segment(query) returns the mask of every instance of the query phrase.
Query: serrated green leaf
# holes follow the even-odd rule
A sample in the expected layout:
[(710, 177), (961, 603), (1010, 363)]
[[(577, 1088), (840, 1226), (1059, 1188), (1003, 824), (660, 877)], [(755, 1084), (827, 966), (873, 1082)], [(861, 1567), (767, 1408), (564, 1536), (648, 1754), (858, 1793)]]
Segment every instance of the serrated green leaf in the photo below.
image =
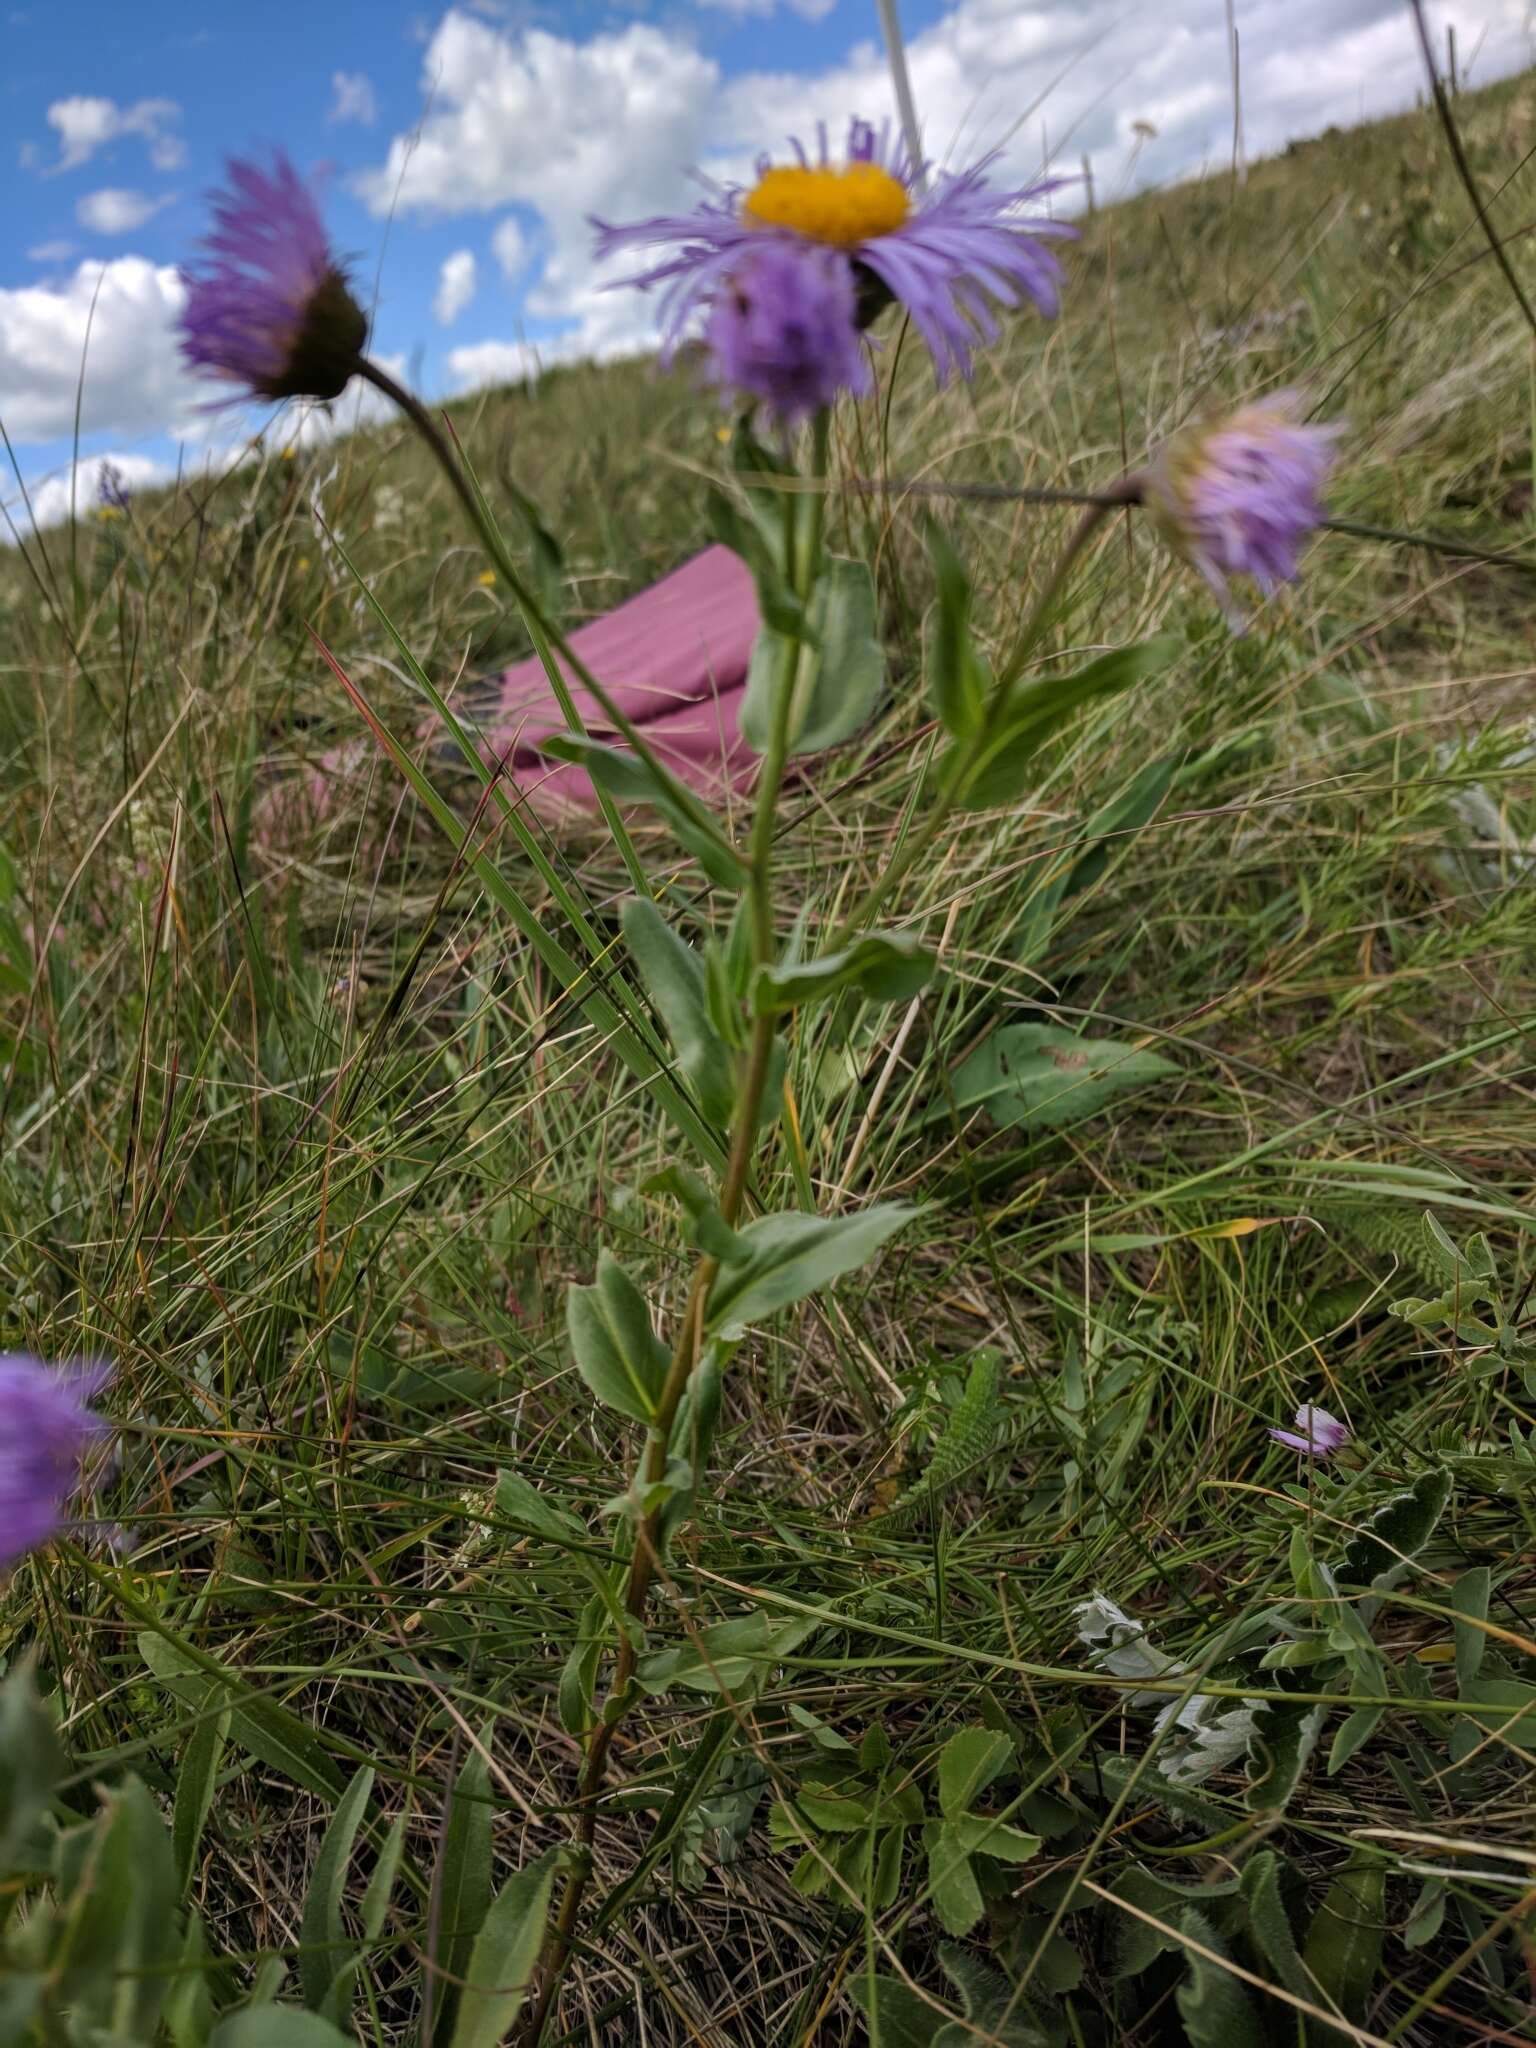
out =
[(937, 964), (937, 955), (909, 935), (870, 933), (841, 951), (790, 966), (766, 966), (759, 969), (753, 982), (752, 1005), (756, 1015), (779, 1015), (855, 987), (869, 1002), (881, 1003), (904, 1001), (918, 994), (931, 978)]
[(1177, 1987), (1176, 1998), (1190, 2048), (1235, 2048), (1235, 2044), (1257, 2041), (1261, 2036), (1257, 2011), (1242, 1982), (1213, 1957), (1229, 1959), (1227, 1948), (1207, 1917), (1194, 1908), (1186, 1906), (1179, 1915), (1179, 1929), (1185, 1944), (1195, 1944), (1211, 1954), (1199, 1953), (1194, 1946), (1188, 1946), (1189, 1972)]
[(753, 1324), (802, 1299), (867, 1262), (894, 1235), (919, 1213), (918, 1205), (885, 1202), (843, 1217), (822, 1217), (796, 1211), (762, 1217), (737, 1234), (745, 1256), (719, 1269), (710, 1292), (706, 1325), (712, 1333), (734, 1339)]
[(1160, 672), (1180, 653), (1180, 642), (1167, 636), (1106, 653), (1072, 675), (1047, 678), (1016, 688), (1005, 705), (993, 718), (987, 741), (964, 787), (960, 802), (971, 808), (986, 808), (1011, 802), (1028, 792), (1032, 782), (1035, 758), (1046, 741), (1075, 713), (1089, 703), (1117, 693)]
[(928, 1881), (933, 1909), (945, 1931), (956, 1937), (966, 1935), (982, 1916), (984, 1903), (963, 1837), (946, 1821), (925, 1828)]
[(625, 938), (704, 1114), (720, 1127), (728, 1125), (735, 1105), (734, 1060), (709, 1018), (704, 963), (698, 952), (670, 927), (654, 903), (648, 899), (631, 898), (620, 913)]
[(1179, 1072), (1176, 1064), (1161, 1055), (1118, 1039), (1088, 1038), (1054, 1025), (1023, 1023), (999, 1028), (961, 1064), (953, 1076), (954, 1102), (962, 1110), (984, 1104), (999, 1126), (1029, 1130), (1053, 1129), (1078, 1123), (1097, 1113), (1126, 1088), (1143, 1086)]
[(949, 1739), (940, 1755), (937, 1777), (939, 1807), (947, 1821), (969, 1814), (977, 1798), (1009, 1763), (1013, 1751), (1006, 1735), (987, 1728), (962, 1730)]
[(1378, 1509), (1367, 1526), (1350, 1544), (1335, 1574), (1341, 1587), (1391, 1587), (1409, 1571), (1411, 1562), (1431, 1537), (1449, 1500), (1452, 1484), (1451, 1473), (1441, 1466), (1424, 1472), (1411, 1486)]
[(1292, 1796), (1320, 1735), (1325, 1710), (1319, 1705), (1261, 1699), (1256, 1705), (1248, 1748), (1250, 1781), (1245, 1799), (1250, 1810), (1275, 1813), (1282, 1811)]
[[(801, 644), (789, 722), (789, 756), (820, 752), (852, 736), (873, 712), (885, 681), (885, 656), (877, 634), (877, 610), (872, 577), (867, 564), (826, 556), (806, 614), (808, 626), (798, 634)], [(766, 623), (752, 651), (741, 715), (742, 737), (760, 755), (768, 750), (775, 696), (785, 672), (786, 645), (783, 633), (764, 612)]]
[(473, 1945), (450, 2048), (499, 2048), (521, 2009), (543, 1945), (551, 1891), (565, 1852), (552, 1848), (509, 1879), (493, 1901)]
[(345, 2016), (328, 2008), (331, 1989), (352, 1959), (352, 1946), (343, 1921), (342, 1908), (354, 1845), (374, 1782), (374, 1769), (364, 1766), (357, 1771), (338, 1804), (320, 1847), (305, 1899), (301, 1923), (299, 1963), (300, 1986), (306, 2006), (334, 2021), (344, 2021)]
[(539, 741), (540, 753), (584, 768), (592, 782), (621, 804), (652, 807), (662, 815), (681, 846), (693, 855), (709, 878), (727, 889), (742, 887), (748, 867), (704, 808), (661, 763), (618, 750), (585, 734), (559, 733)]
[(1248, 1905), (1248, 1926), (1252, 1940), (1285, 1988), (1312, 2003), (1315, 1993), (1301, 1957), (1286, 1906), (1281, 1881), (1282, 1861), (1273, 1850), (1265, 1849), (1254, 1856), (1244, 1868), (1240, 1881), (1242, 1893)]
[(932, 2048), (939, 2029), (947, 2024), (945, 2014), (918, 1996), (898, 1979), (857, 1973), (847, 1980), (848, 1993), (869, 2019), (871, 2042), (879, 2042), (879, 2048)]
[(979, 1350), (972, 1362), (961, 1398), (947, 1417), (941, 1437), (929, 1452), (924, 1472), (877, 1521), (881, 1530), (896, 1530), (907, 1524), (921, 1507), (938, 1501), (955, 1481), (974, 1470), (994, 1444), (1001, 1417), (998, 1394), (1001, 1366), (1001, 1355), (990, 1347)]
[(591, 1392), (602, 1404), (644, 1424), (652, 1423), (669, 1364), (669, 1352), (653, 1330), (645, 1300), (621, 1264), (605, 1249), (600, 1255), (596, 1283), (569, 1288), (567, 1296), (568, 1333), (578, 1370)]

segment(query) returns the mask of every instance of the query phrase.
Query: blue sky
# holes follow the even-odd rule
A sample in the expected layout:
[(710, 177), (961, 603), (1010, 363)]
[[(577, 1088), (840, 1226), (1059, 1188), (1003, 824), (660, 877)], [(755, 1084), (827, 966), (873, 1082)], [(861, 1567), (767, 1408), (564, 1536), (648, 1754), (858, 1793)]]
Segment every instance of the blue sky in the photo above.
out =
[[(506, 379), (560, 355), (607, 355), (646, 346), (649, 306), (636, 295), (604, 293), (584, 222), (591, 211), (617, 218), (688, 204), (690, 162), (730, 177), (792, 132), (890, 109), (874, 0), (684, 0), (627, 6), (464, 0), (452, 8), (391, 0), (263, 0), (260, 5), (54, 0), (0, 15), (0, 85), (11, 164), (0, 222), (0, 417), (54, 514), (70, 454), (75, 379), (90, 318), (83, 452), (115, 454), (133, 480), (147, 480), (250, 431), (260, 419), (209, 418), (175, 356), (176, 266), (192, 248), (225, 153), (281, 145), (325, 186), (327, 216), (363, 287), (380, 286), (374, 347), (440, 395)], [(1026, 181), (1050, 153), (1073, 171), (1088, 152), (1101, 193), (1226, 168), (1231, 136), (1230, 61), (1222, 0), (901, 0), (928, 151), (940, 160), (1000, 148), (1002, 172)], [(1239, 0), (1246, 147), (1258, 155), (1302, 134), (1410, 104), (1420, 75), (1404, 0)], [(1436, 8), (1484, 80), (1532, 59), (1523, 0), (1459, 0)]]

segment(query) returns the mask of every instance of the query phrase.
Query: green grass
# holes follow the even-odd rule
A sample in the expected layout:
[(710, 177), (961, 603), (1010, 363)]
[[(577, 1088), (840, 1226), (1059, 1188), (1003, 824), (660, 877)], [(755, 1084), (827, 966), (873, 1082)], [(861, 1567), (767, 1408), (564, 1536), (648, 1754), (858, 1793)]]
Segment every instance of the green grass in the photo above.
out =
[[(1323, 535), (1298, 586), (1234, 642), (1195, 581), (1120, 520), (1077, 580), (1055, 654), (1178, 633), (1175, 669), (1072, 727), (1025, 804), (957, 823), (888, 910), (942, 947), (946, 970), (916, 1006), (808, 1011), (791, 1037), (789, 1117), (758, 1160), (764, 1205), (850, 1209), (878, 1195), (930, 1205), (876, 1265), (752, 1339), (728, 1375), (714, 1482), (650, 1612), (656, 1650), (746, 1611), (811, 1622), (757, 1690), (658, 1692), (622, 1732), (591, 1897), (613, 1905), (574, 1964), (551, 2040), (905, 2045), (938, 2009), (971, 2017), (944, 2041), (1327, 2043), (1330, 1994), (1372, 2038), (1423, 2044), (1531, 2039), (1536, 1377), (1526, 1360), (1386, 1312), (1447, 1285), (1419, 1219), (1491, 1241), (1506, 1310), (1524, 1302), (1536, 1147), (1536, 896), (1529, 877), (1533, 574), (1391, 542)], [(303, 1909), (336, 1791), (363, 1758), (376, 1770), (344, 1911), (352, 1940), (373, 1856), (401, 1816), (402, 1871), (359, 1973), (357, 2040), (409, 2043), (464, 1965), (433, 1890), (473, 1864), (448, 1788), (481, 1758), (498, 1881), (568, 1837), (580, 1758), (556, 1702), (639, 1434), (595, 1408), (569, 1360), (563, 1299), (607, 1244), (672, 1315), (691, 1267), (673, 1206), (646, 1186), (678, 1154), (674, 1128), (537, 956), (529, 923), (577, 957), (615, 942), (626, 867), (602, 833), (537, 839), (540, 867), (491, 808), (474, 869), (374, 748), (309, 637), (316, 632), (468, 825), (474, 792), (417, 734), (426, 706), (311, 510), (313, 494), (413, 658), (445, 694), (527, 649), (425, 454), (393, 427), (285, 458), (278, 424), (258, 465), (0, 555), (6, 789), (0, 1258), (7, 1349), (112, 1355), (124, 1456), (93, 1496), (128, 1552), (65, 1545), (17, 1570), (0, 1625), (8, 1658), (32, 1645), (72, 1763), (61, 1820), (133, 1770), (187, 1826), (190, 1745), (225, 1696), (235, 1715), (187, 1874), (222, 2007), (275, 1955), (302, 1981), (330, 1934)], [(1533, 344), (1423, 113), (1303, 145), (1250, 174), (1102, 210), (1074, 252), (1060, 321), (1019, 320), (969, 388), (936, 395), (913, 346), (883, 351), (892, 400), (838, 420), (842, 474), (1093, 489), (1200, 406), (1297, 379), (1348, 422), (1333, 509), (1341, 519), (1518, 554), (1533, 567)], [(560, 541), (567, 624), (609, 607), (700, 547), (719, 417), (682, 372), (579, 367), (453, 408), (455, 427), (519, 545), (514, 478)], [(899, 843), (932, 741), (920, 684), (926, 500), (845, 492), (829, 508), (831, 544), (876, 565), (896, 687), (873, 726), (789, 792), (779, 848), (783, 914), (829, 932)], [(1282, 1813), (1235, 1759), (1184, 1790), (1160, 1775), (1152, 1712), (1091, 1662), (1072, 1610), (1101, 1590), (1218, 1689), (1326, 1694), (1320, 1738)], [(1171, 1071), (1062, 1129), (1009, 1129), (957, 1099), (960, 1064), (1001, 1029), (1039, 1021), (1144, 1045)], [(960, 1729), (1003, 1737), (984, 1809), (1045, 1837), (1032, 1861), (982, 1863), (985, 1912), (961, 1947), (1005, 1988), (946, 1977), (921, 1824), (939, 1813), (937, 1758)], [(944, 514), (975, 578), (982, 637), (1006, 647), (1074, 515), (974, 501)], [(1367, 1627), (1319, 1579), (1386, 1501), (1447, 1473), (1449, 1502)], [(1509, 236), (1531, 215), (1536, 82), (1526, 76), (1456, 103), (1472, 161)], [(636, 834), (669, 915), (698, 937), (734, 908), (653, 827)], [(1352, 1456), (1308, 1476), (1265, 1433), (1309, 1397), (1352, 1420)], [(1325, 1680), (1240, 1662), (1277, 1614), (1340, 1632)], [(496, 1500), (503, 1471), (580, 1517), (588, 1536), (551, 1544)], [(356, 741), (324, 814), (273, 795)], [(1330, 1772), (1351, 1691), (1386, 1708)], [(872, 1973), (911, 1987), (873, 2027), (856, 1992)], [(692, 1770), (705, 1804), (652, 1841)], [(1269, 1882), (1300, 1953), (1263, 1936)], [(1300, 1999), (1243, 1990), (1212, 1953)]]

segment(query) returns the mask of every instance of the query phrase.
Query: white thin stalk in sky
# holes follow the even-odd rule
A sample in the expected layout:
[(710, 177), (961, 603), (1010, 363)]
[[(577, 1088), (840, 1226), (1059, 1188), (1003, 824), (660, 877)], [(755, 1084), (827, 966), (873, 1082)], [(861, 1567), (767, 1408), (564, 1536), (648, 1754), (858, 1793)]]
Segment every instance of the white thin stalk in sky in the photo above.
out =
[(914, 169), (914, 188), (920, 196), (925, 192), (927, 181), (923, 167), (923, 150), (907, 65), (904, 41), (898, 13), (897, 0), (877, 0), (899, 114), (909, 157)]

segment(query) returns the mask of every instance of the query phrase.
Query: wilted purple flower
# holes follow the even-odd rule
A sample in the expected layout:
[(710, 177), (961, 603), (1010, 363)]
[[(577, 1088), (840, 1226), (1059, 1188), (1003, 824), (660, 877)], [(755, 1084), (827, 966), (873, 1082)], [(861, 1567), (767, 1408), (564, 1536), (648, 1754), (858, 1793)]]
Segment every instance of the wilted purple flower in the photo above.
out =
[(1249, 576), (1266, 597), (1279, 583), (1297, 578), (1299, 549), (1324, 516), (1319, 496), (1331, 465), (1338, 424), (1308, 425), (1299, 418), (1300, 393), (1282, 390), (1221, 418), (1182, 429), (1160, 450), (1141, 479), (1144, 501), (1169, 543), (1206, 578), (1230, 623), (1240, 630), (1243, 622), (1226, 579), (1235, 575)]
[(1268, 1433), (1273, 1440), (1291, 1449), (1318, 1458), (1328, 1457), (1345, 1447), (1351, 1439), (1352, 1433), (1347, 1425), (1320, 1407), (1304, 1403), (1295, 1413), (1295, 1430), (1272, 1428)]
[(28, 1551), (48, 1541), (63, 1525), (65, 1505), (77, 1482), (80, 1457), (109, 1426), (85, 1405), (107, 1384), (111, 1369), (104, 1364), (51, 1367), (25, 1354), (0, 1355), (0, 1569), (6, 1569)]
[[(596, 222), (599, 254), (676, 244), (674, 253), (626, 282), (642, 287), (665, 284), (660, 316), (666, 353), (674, 349), (697, 312), (715, 307), (743, 269), (744, 259), (771, 243), (831, 250), (855, 292), (859, 326), (865, 326), (891, 299), (902, 303), (928, 345), (941, 383), (953, 372), (969, 375), (973, 345), (998, 331), (990, 300), (1010, 307), (1026, 297), (1046, 314), (1056, 311), (1060, 265), (1042, 241), (1076, 232), (1063, 223), (1018, 212), (1062, 183), (1055, 179), (1020, 190), (998, 190), (988, 183), (989, 157), (962, 174), (939, 173), (926, 197), (915, 194), (917, 168), (887, 131), (855, 118), (850, 125), (845, 160), (832, 160), (823, 127), (815, 160), (794, 142), (795, 164), (776, 166), (763, 159), (753, 188), (724, 186), (692, 212), (617, 226)], [(839, 334), (833, 350), (846, 364), (847, 350)]]
[(128, 510), (131, 500), (131, 490), (123, 473), (117, 465), (109, 460), (104, 460), (99, 467), (97, 478), (97, 495), (99, 504), (106, 510), (122, 513)]
[(339, 396), (357, 369), (367, 337), (367, 322), (334, 255), (314, 199), (285, 156), (276, 155), (270, 171), (232, 158), (227, 165), (228, 188), (211, 195), (216, 229), (202, 243), (208, 258), (181, 273), (188, 297), (180, 319), (182, 353), (191, 365), (243, 385), (249, 395), (267, 401), (302, 396), (329, 400)]
[(857, 330), (855, 289), (849, 266), (835, 250), (773, 237), (745, 254), (710, 306), (705, 336), (720, 383), (759, 398), (788, 426), (831, 404), (841, 389), (863, 394), (873, 382)]

